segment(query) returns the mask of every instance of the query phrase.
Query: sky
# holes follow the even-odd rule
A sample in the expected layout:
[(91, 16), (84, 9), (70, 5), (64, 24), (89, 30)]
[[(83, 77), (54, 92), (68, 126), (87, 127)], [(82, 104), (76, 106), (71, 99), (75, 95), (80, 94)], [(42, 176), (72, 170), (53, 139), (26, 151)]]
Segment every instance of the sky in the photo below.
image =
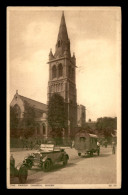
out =
[(62, 12), (64, 9), (64, 13), (69, 37), (71, 45), (71, 54), (75, 53), (77, 66), (76, 71), (77, 104), (83, 104), (86, 108), (86, 120), (90, 119), (94, 121), (98, 118), (106, 116), (111, 117), (116, 117), (118, 114), (120, 103), (120, 91), (121, 69), (120, 50), (121, 40), (120, 36), (121, 32), (120, 27), (121, 23), (120, 10), (118, 7), (54, 7), (51, 8), (47, 7), (10, 7), (7, 11), (7, 48), (8, 86), (9, 98), (10, 103), (17, 90), (19, 94), (43, 103), (47, 103), (47, 90), (49, 74), (48, 56), (51, 48), (54, 54), (55, 51), (55, 46), (57, 39)]

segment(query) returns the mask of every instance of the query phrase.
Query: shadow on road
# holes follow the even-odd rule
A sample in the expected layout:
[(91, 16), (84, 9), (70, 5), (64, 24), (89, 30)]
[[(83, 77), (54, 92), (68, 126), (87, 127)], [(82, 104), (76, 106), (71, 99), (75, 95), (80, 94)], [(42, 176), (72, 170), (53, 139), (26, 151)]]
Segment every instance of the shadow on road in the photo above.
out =
[(94, 158), (107, 157), (113, 155), (111, 154), (100, 154), (99, 156), (95, 155), (92, 156), (88, 155), (84, 155), (80, 157), (82, 158)]
[(102, 154), (98, 157), (107, 157), (113, 155), (111, 154)]

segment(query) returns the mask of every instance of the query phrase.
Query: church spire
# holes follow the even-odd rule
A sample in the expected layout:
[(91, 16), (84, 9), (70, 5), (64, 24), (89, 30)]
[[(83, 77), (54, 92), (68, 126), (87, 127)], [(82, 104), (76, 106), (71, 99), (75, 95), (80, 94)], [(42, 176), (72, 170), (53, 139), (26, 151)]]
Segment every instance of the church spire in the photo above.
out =
[(64, 11), (62, 13), (60, 25), (59, 30), (57, 41), (56, 45), (56, 49), (54, 57), (56, 58), (57, 57), (61, 57), (63, 56), (65, 51), (68, 53), (68, 56), (71, 56), (70, 51), (70, 41), (68, 37), (67, 29), (65, 20)]
[(59, 29), (58, 37), (58, 41), (60, 39), (64, 41), (68, 40), (68, 36), (67, 29), (65, 21), (64, 10), (62, 13), (61, 21)]

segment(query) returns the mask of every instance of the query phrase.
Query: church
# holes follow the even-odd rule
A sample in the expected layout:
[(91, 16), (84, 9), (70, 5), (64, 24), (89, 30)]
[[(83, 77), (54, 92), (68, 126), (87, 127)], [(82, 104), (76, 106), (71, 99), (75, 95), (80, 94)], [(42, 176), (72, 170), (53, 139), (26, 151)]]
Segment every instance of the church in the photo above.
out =
[(70, 137), (70, 135), (73, 135), (76, 128), (84, 125), (86, 119), (85, 106), (81, 105), (77, 105), (77, 99), (76, 78), (76, 61), (75, 54), (71, 55), (70, 46), (70, 38), (69, 40), (65, 19), (64, 12), (62, 12), (61, 20), (59, 30), (55, 47), (55, 53), (53, 54), (52, 50), (50, 50), (49, 57), (49, 61), (47, 62), (49, 65), (49, 79), (48, 83), (47, 100), (47, 105), (28, 98), (23, 96), (19, 95), (17, 91), (10, 105), (12, 108), (14, 105), (19, 117), (21, 118), (23, 117), (24, 109), (24, 102), (26, 101), (32, 106), (33, 106), (36, 112), (36, 116), (37, 126), (35, 130), (35, 136), (41, 136), (47, 138), (48, 136), (47, 112), (47, 106), (49, 102), (51, 96), (55, 93), (57, 93), (61, 95), (64, 99), (64, 101), (66, 105), (67, 125), (68, 129), (65, 130), (66, 136)]

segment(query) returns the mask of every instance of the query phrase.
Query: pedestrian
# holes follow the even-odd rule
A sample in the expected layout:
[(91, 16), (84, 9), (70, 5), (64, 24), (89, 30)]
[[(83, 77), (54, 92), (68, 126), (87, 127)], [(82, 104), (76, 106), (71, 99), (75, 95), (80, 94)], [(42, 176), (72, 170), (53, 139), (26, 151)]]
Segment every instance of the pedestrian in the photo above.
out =
[(33, 141), (31, 140), (30, 145), (31, 151), (33, 148)]
[(100, 151), (100, 143), (101, 142), (97, 141), (97, 151), (99, 157)]
[(112, 143), (112, 154), (115, 154), (115, 147), (116, 145), (114, 141)]
[(72, 140), (72, 148), (74, 148), (74, 140)]
[(104, 144), (106, 149), (107, 147), (107, 140), (106, 139)]
[(28, 150), (28, 140), (26, 138), (26, 150)]
[(100, 142), (97, 141), (97, 147), (100, 147)]

